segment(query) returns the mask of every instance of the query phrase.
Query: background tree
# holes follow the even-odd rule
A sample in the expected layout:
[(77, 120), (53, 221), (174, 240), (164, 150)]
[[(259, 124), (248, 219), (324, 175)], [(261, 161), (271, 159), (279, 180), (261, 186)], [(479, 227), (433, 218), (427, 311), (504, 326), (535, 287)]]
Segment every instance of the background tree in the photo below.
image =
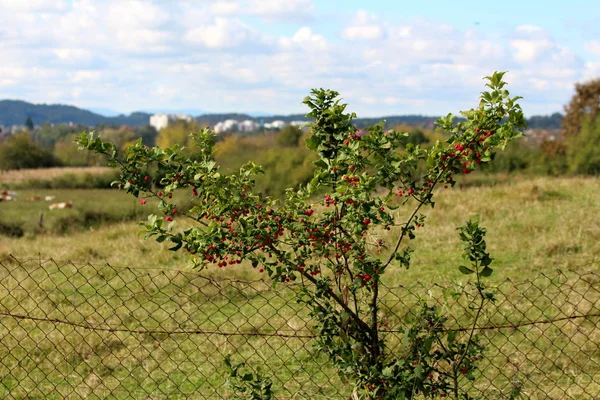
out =
[(429, 139), (427, 138), (425, 134), (422, 129), (417, 128), (415, 128), (410, 131), (408, 136), (404, 139), (404, 146), (405, 146), (410, 143), (410, 144), (415, 145), (420, 145), (424, 144), (429, 143)]
[(26, 127), (30, 132), (33, 131), (34, 127), (34, 124), (32, 119), (30, 118), (32, 117), (28, 117), (25, 122), (25, 125)]
[(565, 108), (565, 115), (562, 121), (562, 132), (565, 137), (573, 136), (579, 133), (585, 120), (597, 118), (600, 113), (600, 78), (595, 79), (584, 83), (579, 83), (575, 85), (575, 93), (571, 99), (570, 103)]
[(301, 129), (295, 126), (291, 125), (285, 125), (277, 135), (277, 141), (281, 146), (288, 147), (297, 147), (299, 143), (300, 138), (302, 137), (303, 133)]
[(60, 164), (54, 157), (51, 152), (43, 148), (31, 140), (26, 132), (11, 136), (0, 144), (0, 169), (7, 170), (14, 169), (37, 168), (52, 167)]
[(56, 143), (67, 136), (80, 131), (86, 127), (77, 126), (77, 128), (68, 126), (67, 124), (56, 124), (44, 123), (29, 135), (34, 141), (45, 148), (50, 148), (54, 147)]
[(63, 137), (56, 142), (54, 146), (54, 156), (57, 158), (61, 165), (68, 166), (96, 166), (103, 165), (107, 162), (105, 157), (87, 152), (82, 152), (78, 151), (78, 147), (75, 141), (77, 134), (72, 133)]
[(201, 129), (195, 121), (178, 120), (168, 123), (168, 126), (160, 130), (156, 139), (156, 145), (160, 147), (170, 147), (177, 144), (189, 148), (192, 143), (192, 141), (189, 135), (193, 132), (197, 132)]
[(580, 133), (576, 135), (569, 137), (566, 142), (566, 156), (569, 172), (576, 174), (596, 175), (600, 174), (600, 114), (595, 119), (587, 118), (583, 123)]
[(107, 127), (99, 132), (99, 136), (106, 140), (111, 142), (116, 145), (120, 149), (124, 149), (133, 144), (137, 138), (136, 134), (132, 128), (128, 127), (118, 127), (120, 128)]
[(142, 139), (142, 143), (147, 146), (154, 146), (158, 135), (158, 131), (151, 125), (147, 125), (137, 129), (136, 135)]

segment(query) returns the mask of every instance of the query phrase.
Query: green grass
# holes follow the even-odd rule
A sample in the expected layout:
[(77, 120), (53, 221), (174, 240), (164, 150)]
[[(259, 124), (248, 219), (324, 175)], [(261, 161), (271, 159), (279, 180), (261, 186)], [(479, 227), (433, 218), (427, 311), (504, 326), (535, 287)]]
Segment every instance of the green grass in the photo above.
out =
[(64, 189), (68, 188), (75, 189), (86, 189), (99, 188), (108, 189), (113, 181), (117, 180), (119, 176), (119, 172), (109, 167), (59, 167), (57, 168), (31, 169), (0, 171), (0, 189), (20, 190), (23, 189)]
[[(218, 279), (212, 282), (186, 269), (187, 255), (166, 250), (168, 246), (143, 239), (137, 235), (140, 228), (134, 221), (116, 222), (117, 218), (79, 229), (34, 234), (37, 215), (48, 203), (20, 202), (0, 204), (0, 220), (24, 223), (28, 233), (22, 238), (3, 237), (0, 241), (0, 255), (76, 261), (78, 265), (45, 263), (40, 268), (32, 261), (27, 268), (0, 267), (0, 311), (61, 319), (76, 323), (118, 326), (130, 329), (195, 329), (237, 332), (310, 330), (310, 320), (283, 286), (274, 291), (262, 283), (258, 290), (224, 278), (257, 280), (263, 276), (247, 265), (207, 270), (201, 275)], [(410, 270), (390, 270), (384, 281), (388, 286), (417, 286), (419, 294), (426, 295), (431, 284), (449, 285), (450, 281), (465, 281), (456, 268), (463, 262), (456, 228), (469, 218), (478, 217), (489, 231), (487, 240), (495, 271), (492, 278), (507, 301), (499, 301), (497, 314), (489, 311), (483, 320), (498, 324), (559, 317), (596, 310), (600, 299), (597, 276), (556, 275), (556, 269), (571, 269), (579, 273), (597, 269), (600, 256), (600, 179), (587, 178), (535, 178), (485, 187), (476, 185), (440, 191), (435, 208), (424, 211), (428, 218), (411, 245), (415, 250)], [(0, 322), (0, 397), (10, 394), (13, 398), (130, 398), (128, 391), (135, 398), (220, 398), (224, 393), (221, 363), (225, 354), (234, 354), (234, 362), (248, 358), (250, 365), (276, 374), (275, 387), (292, 378), (285, 386), (299, 398), (330, 398), (337, 388), (347, 389), (326, 366), (322, 372), (322, 357), (314, 353), (306, 339), (263, 338), (254, 336), (176, 335), (95, 332), (66, 325), (2, 318)], [(516, 380), (524, 382), (525, 398), (596, 398), (600, 393), (600, 331), (597, 318), (572, 320), (557, 324), (486, 332), (488, 362), (481, 364), (486, 377), (505, 390)], [(76, 208), (56, 217), (57, 221), (76, 212), (95, 211), (128, 218), (151, 210), (137, 205), (135, 200), (115, 191), (56, 191), (57, 201), (73, 201)], [(386, 301), (392, 321), (399, 325), (416, 300), (404, 288), (398, 291), (407, 298), (402, 306), (390, 294)], [(449, 306), (461, 326), (469, 322), (471, 317), (463, 300)], [(504, 279), (516, 282), (531, 280), (534, 284), (515, 286)], [(107, 263), (118, 267), (92, 268), (87, 262), (99, 267)], [(487, 380), (481, 380), (476, 386), (484, 391)], [(373, 234), (390, 240), (387, 232)], [(439, 299), (439, 291), (434, 288), (431, 295)], [(498, 396), (491, 388), (487, 398)], [(59, 387), (59, 393), (48, 392), (53, 387)], [(19, 192), (21, 199), (30, 194)]]
[[(36, 190), (31, 189), (18, 191), (17, 201), (2, 202), (0, 209), (3, 223), (10, 222), (21, 226), (25, 235), (30, 236), (41, 233), (54, 234), (65, 234), (84, 229), (95, 229), (110, 223), (141, 218), (148, 213), (148, 208), (142, 207), (135, 198), (117, 190), (107, 189), (42, 189)], [(49, 210), (49, 206), (53, 203), (68, 202), (73, 202), (73, 208)], [(48, 202), (43, 200), (45, 196), (55, 196), (54, 200)], [(27, 200), (27, 197), (40, 196), (41, 200)]]
[[(482, 226), (488, 228), (487, 242), (494, 261), (495, 272), (494, 279), (510, 278), (523, 279), (536, 276), (541, 272), (563, 269), (590, 269), (590, 264), (600, 260), (600, 220), (597, 206), (600, 202), (600, 178), (537, 178), (519, 180), (512, 184), (499, 184), (492, 187), (472, 187), (464, 189), (442, 189), (437, 196), (435, 208), (424, 210), (427, 219), (424, 227), (418, 230), (416, 239), (407, 243), (415, 249), (411, 269), (392, 271), (386, 278), (388, 284), (402, 284), (420, 280), (428, 282), (461, 278), (456, 267), (462, 263), (461, 247), (456, 228), (470, 218), (480, 218)], [(21, 200), (35, 192), (21, 191), (18, 202), (0, 203), (0, 221), (24, 223), (26, 234), (23, 238), (3, 237), (0, 243), (0, 255), (12, 254), (26, 258), (33, 255), (60, 260), (107, 262), (113, 265), (182, 268), (189, 264), (186, 254), (169, 252), (167, 244), (161, 244), (139, 237), (140, 226), (135, 221), (145, 219), (145, 214), (156, 210), (150, 202), (141, 207), (134, 198), (118, 191), (84, 190), (54, 190), (37, 194), (55, 194), (58, 201), (74, 201), (74, 209), (48, 211), (48, 203)], [(246, 265), (210, 270), (206, 273), (232, 277), (256, 278), (261, 276)], [(87, 211), (105, 214), (109, 223), (81, 224)], [(61, 230), (54, 225), (64, 225), (64, 219), (77, 216), (78, 221), (68, 235), (60, 234)], [(39, 216), (44, 211), (44, 224), (51, 234), (34, 234)], [(374, 235), (392, 241), (392, 235), (387, 232), (375, 232)], [(134, 218), (127, 222), (114, 222)]]

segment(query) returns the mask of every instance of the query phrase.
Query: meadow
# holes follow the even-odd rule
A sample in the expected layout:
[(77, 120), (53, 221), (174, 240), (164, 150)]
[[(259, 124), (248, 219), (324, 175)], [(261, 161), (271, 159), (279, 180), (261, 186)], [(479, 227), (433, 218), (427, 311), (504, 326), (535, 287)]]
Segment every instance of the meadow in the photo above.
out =
[[(14, 280), (2, 276), (0, 304), (4, 310), (100, 326), (108, 325), (136, 329), (193, 329), (247, 332), (310, 331), (310, 318), (294, 301), (291, 292), (280, 285), (273, 292), (266, 283), (247, 284), (238, 280), (254, 281), (266, 278), (246, 264), (219, 269), (209, 269), (199, 274), (186, 268), (190, 261), (184, 253), (168, 251), (168, 244), (142, 239), (138, 223), (153, 209), (152, 201), (145, 205), (117, 190), (27, 190), (19, 190), (19, 200), (0, 204), (0, 222), (22, 224), (23, 237), (0, 237), (0, 258)], [(234, 354), (235, 362), (248, 357), (250, 364), (276, 374), (275, 388), (287, 387), (298, 398), (332, 398), (343, 385), (305, 339), (206, 336), (144, 335), (120, 332), (91, 332), (68, 325), (0, 319), (0, 341), (5, 344), (0, 355), (6, 361), (0, 371), (0, 394), (19, 398), (64, 398), (66, 393), (77, 398), (219, 398), (223, 378), (213, 366), (221, 366), (224, 354)], [(556, 276), (557, 269), (584, 274), (597, 269), (600, 257), (600, 178), (522, 178), (488, 180), (480, 176), (438, 193), (435, 208), (424, 211), (428, 219), (411, 245), (415, 250), (410, 270), (390, 270), (384, 281), (388, 287), (418, 287), (424, 296), (431, 285), (465, 281), (456, 267), (462, 263), (461, 247), (456, 228), (468, 218), (478, 218), (488, 230), (487, 240), (495, 271), (492, 280), (502, 287), (507, 280), (539, 282), (541, 274)], [(511, 336), (490, 336), (489, 358), (502, 365), (486, 364), (488, 373), (505, 387), (511, 386), (501, 373), (508, 368), (534, 382), (546, 382), (535, 391), (527, 387), (527, 398), (595, 398), (582, 392), (577, 371), (569, 361), (575, 346), (598, 345), (600, 333), (592, 319), (545, 329), (512, 331)], [(567, 276), (551, 280), (552, 285), (527, 286), (528, 296), (513, 291), (502, 312), (523, 319), (552, 318), (574, 311), (588, 312), (577, 308), (582, 299), (597, 305), (598, 290), (589, 292), (589, 283)], [(32, 195), (56, 195), (56, 201), (73, 201), (73, 209), (48, 211), (46, 202), (30, 202), (23, 199)], [(585, 347), (592, 364), (584, 372), (598, 382), (600, 378), (599, 351)], [(410, 305), (390, 302), (389, 310), (400, 324)], [(547, 371), (544, 375), (529, 371), (525, 354), (539, 354), (537, 363)], [(57, 262), (27, 262), (20, 271), (9, 255), (20, 259), (53, 259)], [(544, 396), (544, 391), (560, 380), (562, 389)], [(487, 320), (503, 323), (502, 316), (491, 313)], [(541, 296), (550, 294), (561, 300), (558, 305)], [(39, 212), (44, 212), (44, 229), (39, 228)], [(59, 387), (54, 397), (43, 391)], [(373, 232), (375, 236), (386, 239), (387, 232)], [(587, 390), (600, 393), (597, 383)], [(522, 310), (534, 307), (534, 315)], [(571, 368), (568, 380), (564, 371)]]
[[(524, 279), (559, 269), (583, 269), (600, 259), (600, 219), (597, 214), (600, 201), (600, 178), (530, 178), (522, 177), (509, 182), (497, 182), (494, 186), (467, 185), (439, 190), (435, 208), (423, 211), (427, 216), (426, 222), (411, 245), (415, 250), (410, 270), (398, 270), (388, 275), (389, 283), (398, 284), (419, 280), (428, 281), (446, 280), (461, 277), (456, 268), (461, 262), (461, 248), (456, 228), (468, 219), (479, 218), (483, 227), (488, 228), (488, 243), (496, 269), (495, 279), (509, 278)], [(138, 235), (141, 229), (137, 222), (156, 210), (154, 201), (141, 207), (138, 200), (117, 190), (21, 190), (18, 201), (0, 203), (0, 222), (23, 224), (25, 234), (22, 238), (2, 237), (0, 244), (0, 256), (13, 255), (26, 258), (34, 255), (58, 260), (99, 263), (135, 267), (185, 268), (188, 264), (187, 255), (167, 251), (168, 244), (145, 240)], [(233, 278), (257, 278), (261, 275), (244, 264), (221, 270), (207, 270), (206, 273)], [(73, 201), (73, 209), (49, 211), (47, 202), (23, 200), (33, 194), (56, 196), (56, 202)], [(44, 212), (44, 230), (38, 230), (39, 213)], [(387, 232), (375, 232), (375, 236), (386, 238)]]

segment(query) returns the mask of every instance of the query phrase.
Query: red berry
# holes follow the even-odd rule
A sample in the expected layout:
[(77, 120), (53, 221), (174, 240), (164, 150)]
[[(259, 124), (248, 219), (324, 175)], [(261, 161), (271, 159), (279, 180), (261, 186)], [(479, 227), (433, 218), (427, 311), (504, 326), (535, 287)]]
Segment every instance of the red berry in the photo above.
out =
[(363, 224), (367, 225), (371, 223), (371, 220), (367, 218), (366, 217), (363, 221)]
[(350, 142), (346, 139), (346, 141), (345, 139), (343, 143), (345, 143), (343, 144), (347, 146), (349, 143)]
[(354, 170), (355, 168), (355, 166), (354, 165), (350, 165), (349, 168), (350, 170)]
[(165, 220), (169, 222), (172, 221), (173, 221), (173, 218), (171, 216), (167, 216), (166, 215)]
[(145, 181), (148, 181), (149, 180), (149, 176), (146, 175), (144, 178)]
[(146, 204), (146, 200), (143, 199), (139, 201), (140, 205), (142, 205)]

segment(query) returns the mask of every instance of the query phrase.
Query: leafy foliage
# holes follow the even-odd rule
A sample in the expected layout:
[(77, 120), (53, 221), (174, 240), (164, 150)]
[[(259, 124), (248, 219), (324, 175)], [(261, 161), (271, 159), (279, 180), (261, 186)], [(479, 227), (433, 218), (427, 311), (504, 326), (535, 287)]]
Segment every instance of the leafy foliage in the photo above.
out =
[(231, 357), (227, 356), (224, 361), (226, 367), (229, 375), (227, 386), (233, 390), (234, 394), (233, 399), (246, 400), (270, 400), (273, 398), (272, 387), (272, 383), (271, 379), (263, 375), (248, 368), (244, 362), (235, 364), (231, 361)]
[(303, 134), (302, 130), (295, 126), (291, 125), (287, 125), (281, 129), (277, 136), (277, 140), (280, 145), (286, 147), (297, 147), (301, 138)]
[(571, 99), (570, 103), (565, 108), (565, 113), (562, 123), (563, 136), (567, 137), (576, 135), (580, 132), (584, 122), (587, 119), (595, 120), (600, 114), (600, 77), (587, 82), (575, 84), (575, 93)]
[(190, 135), (190, 134), (199, 130), (199, 126), (193, 121), (188, 121), (180, 119), (172, 122), (158, 132), (158, 136), (156, 138), (156, 145), (163, 147), (168, 147), (176, 145), (188, 147), (194, 143)]
[(568, 138), (566, 144), (566, 150), (567, 164), (570, 172), (577, 174), (594, 175), (600, 175), (600, 114), (593, 119), (591, 117), (584, 121), (580, 133)]
[(42, 148), (31, 140), (26, 132), (11, 136), (0, 144), (0, 170), (50, 167), (59, 165), (59, 163), (50, 152)]
[[(416, 236), (426, 217), (419, 212), (423, 206), (434, 206), (434, 189), (440, 185), (454, 185), (456, 175), (472, 173), (479, 165), (491, 162), (495, 151), (521, 135), (525, 122), (517, 97), (510, 98), (501, 72), (487, 77), (489, 91), (483, 91), (479, 107), (462, 113), (463, 119), (457, 123), (451, 113), (436, 122), (449, 136), (446, 143), (438, 142), (426, 149), (405, 140), (409, 134), (384, 129), (383, 121), (360, 131), (352, 124), (356, 114), (346, 112), (335, 91), (322, 89), (314, 90), (303, 101), (310, 109), (307, 117), (314, 119), (306, 146), (318, 154), (313, 179), (299, 189), (289, 189), (284, 200), (279, 201), (255, 191), (255, 176), (263, 170), (253, 162), (242, 165), (237, 173), (224, 174), (212, 156), (216, 138), (208, 128), (190, 136), (197, 146), (197, 153), (183, 153), (180, 146), (147, 148), (140, 140), (121, 155), (116, 146), (84, 132), (78, 140), (80, 146), (108, 156), (111, 164), (121, 166), (120, 187), (135, 196), (158, 198), (160, 215), (151, 215), (144, 224), (147, 238), (153, 237), (159, 242), (170, 241), (174, 251), (182, 249), (189, 253), (197, 269), (215, 265), (221, 268), (246, 261), (260, 272), (266, 272), (274, 283), (300, 282), (299, 300), (310, 307), (319, 333), (318, 346), (329, 355), (330, 360), (365, 399), (409, 399), (420, 393), (430, 397), (453, 392), (458, 399), (458, 371), (472, 371), (479, 350), (472, 333), (466, 342), (449, 343), (442, 351), (433, 345), (441, 332), (422, 331), (429, 324), (440, 327), (444, 322), (436, 310), (425, 307), (421, 319), (406, 334), (404, 359), (389, 351), (381, 327), (386, 323), (380, 312), (379, 288), (382, 277), (389, 268), (409, 268), (412, 249), (406, 242)], [(464, 272), (476, 275), (480, 310), (489, 299), (479, 280), (491, 273), (489, 256), (485, 251), (484, 232), (473, 222), (461, 231), (470, 265), (460, 268)], [(173, 201), (173, 192), (185, 189), (189, 194), (189, 206)], [(388, 243), (378, 237), (377, 228), (393, 231), (396, 240)], [(177, 229), (176, 220), (183, 215), (197, 224), (184, 229)], [(408, 213), (395, 213), (399, 205), (411, 209)], [(162, 189), (155, 189), (152, 176), (156, 176)], [(433, 371), (442, 375), (432, 380)], [(449, 369), (443, 370), (442, 361)]]

